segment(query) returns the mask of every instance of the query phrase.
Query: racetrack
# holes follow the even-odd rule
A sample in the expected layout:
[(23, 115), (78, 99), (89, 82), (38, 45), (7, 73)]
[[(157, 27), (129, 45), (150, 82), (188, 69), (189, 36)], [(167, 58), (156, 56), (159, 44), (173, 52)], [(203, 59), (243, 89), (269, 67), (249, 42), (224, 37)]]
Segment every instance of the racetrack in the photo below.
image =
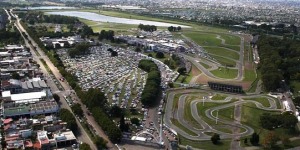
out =
[[(184, 116), (184, 108), (187, 97), (194, 95), (198, 92), (205, 93), (209, 96), (210, 92), (202, 90), (190, 89), (191, 90), (170, 91), (167, 98), (166, 110), (171, 110), (165, 112), (164, 117), (164, 123), (175, 130), (179, 134), (186, 138), (191, 140), (198, 141), (210, 140), (210, 136), (205, 133), (210, 132), (219, 134), (222, 139), (231, 139), (237, 136), (240, 137), (244, 137), (253, 134), (254, 129), (247, 125), (240, 123), (235, 122), (234, 119), (231, 121), (227, 119), (226, 120), (221, 117), (218, 117), (218, 125), (213, 123), (216, 119), (215, 112), (224, 109), (232, 107), (237, 107), (243, 104), (248, 103), (253, 103), (259, 109), (270, 111), (282, 111), (276, 104), (276, 99), (269, 97), (265, 95), (253, 95), (249, 96), (245, 95), (238, 95), (222, 94), (228, 96), (222, 100), (202, 99), (194, 99), (190, 102), (191, 114), (193, 118), (202, 128), (195, 128), (195, 126), (187, 121)], [(210, 103), (221, 104), (214, 107), (209, 108), (205, 110), (205, 116), (200, 116), (198, 112), (199, 111), (197, 105), (208, 104), (206, 103)], [(257, 97), (264, 97), (268, 99), (270, 105), (269, 107), (265, 107), (257, 101), (251, 100), (245, 100), (242, 98), (249, 99)], [(171, 118), (177, 119), (179, 123), (192, 132), (198, 135), (196, 136), (190, 135), (180, 128), (172, 123)], [(216, 128), (221, 126), (228, 127), (231, 129), (234, 127), (242, 130), (244, 132), (232, 133), (227, 133)], [(173, 108), (173, 105), (175, 94), (181, 94), (178, 101), (178, 108)], [(206, 122), (204, 118), (205, 117), (212, 121)], [(242, 113), (237, 113), (235, 115), (239, 115)]]

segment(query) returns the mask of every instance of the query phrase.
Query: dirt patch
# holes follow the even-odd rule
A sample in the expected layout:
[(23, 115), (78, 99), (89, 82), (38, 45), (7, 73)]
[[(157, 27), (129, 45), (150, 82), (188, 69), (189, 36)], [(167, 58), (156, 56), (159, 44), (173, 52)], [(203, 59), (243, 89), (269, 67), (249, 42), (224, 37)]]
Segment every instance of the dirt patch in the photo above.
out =
[(245, 66), (244, 64), (245, 69), (249, 70), (253, 70), (253, 66), (252, 63), (246, 62), (245, 61)]
[(252, 38), (251, 40), (251, 35), (242, 35), (242, 36), (246, 42), (251, 42)]
[(193, 65), (192, 64), (192, 68), (191, 72), (192, 76), (196, 76), (202, 73), (201, 72), (201, 71)]

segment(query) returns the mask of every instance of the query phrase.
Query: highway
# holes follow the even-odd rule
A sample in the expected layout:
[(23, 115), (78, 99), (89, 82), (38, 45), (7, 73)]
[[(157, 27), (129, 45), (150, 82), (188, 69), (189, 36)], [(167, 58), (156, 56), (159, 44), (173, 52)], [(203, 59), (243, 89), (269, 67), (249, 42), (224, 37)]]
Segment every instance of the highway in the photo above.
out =
[[(31, 42), (34, 47), (36, 47), (36, 51), (41, 55), (37, 56), (34, 51), (32, 46), (29, 44), (27, 39), (23, 36), (24, 39), (26, 44), (30, 49), (34, 59), (41, 65), (39, 66), (43, 66), (42, 62), (40, 62), (39, 58), (43, 58), (44, 60), (55, 77), (60, 83), (64, 90), (60, 91), (58, 90), (58, 89), (55, 84), (51, 84), (48, 86), (52, 86), (51, 90), (57, 93), (60, 97), (62, 103), (62, 107), (66, 108), (70, 110), (72, 110), (70, 108), (64, 99), (63, 96), (68, 95), (72, 89), (67, 82), (68, 81), (61, 82), (63, 81), (59, 80), (62, 76), (59, 72), (59, 70), (53, 64), (47, 56), (38, 46), (34, 40), (29, 36), (27, 32), (20, 23), (20, 19), (18, 17), (17, 20), (15, 24), (21, 34), (23, 31), (27, 36), (28, 38)], [(79, 104), (81, 104), (82, 108), (83, 111), (88, 123), (90, 123), (96, 131), (96, 133), (107, 141), (107, 147), (110, 149), (116, 149), (114, 144), (112, 143), (104, 132), (101, 128), (96, 122), (93, 117), (87, 114), (88, 111), (86, 107), (81, 102), (77, 96), (78, 95), (72, 95), (72, 99), (76, 99)], [(81, 138), (81, 140), (91, 145), (92, 149), (97, 149), (90, 138), (88, 136), (81, 125), (77, 119), (78, 126), (80, 127), (82, 134), (83, 132), (84, 137)], [(45, 68), (43, 68), (43, 73), (44, 71), (47, 75), (48, 74)]]

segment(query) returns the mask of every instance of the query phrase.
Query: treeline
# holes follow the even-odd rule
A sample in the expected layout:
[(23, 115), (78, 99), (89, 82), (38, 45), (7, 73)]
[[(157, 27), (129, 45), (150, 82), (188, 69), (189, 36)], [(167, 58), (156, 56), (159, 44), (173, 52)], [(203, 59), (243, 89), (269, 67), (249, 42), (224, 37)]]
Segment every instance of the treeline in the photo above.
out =
[(9, 31), (4, 30), (6, 29), (0, 30), (0, 42), (2, 43), (9, 44), (16, 43), (20, 43), (20, 42), (22, 39), (20, 34), (16, 28), (14, 27), (15, 28), (13, 32)]
[(159, 100), (161, 89), (160, 85), (161, 83), (161, 79), (160, 72), (157, 66), (152, 60), (147, 60), (145, 59), (140, 61), (138, 67), (147, 72), (148, 72), (148, 76), (146, 82), (146, 84), (141, 96), (141, 101), (143, 105), (150, 107), (154, 106), (157, 102), (157, 100)]
[(107, 114), (106, 112), (109, 112), (110, 109), (107, 103), (106, 97), (105, 97), (103, 92), (102, 92), (98, 89), (90, 89), (86, 92), (79, 90), (78, 86), (76, 92), (77, 94), (81, 100), (87, 107), (91, 112), (92, 113), (95, 120), (101, 127), (107, 135), (112, 142), (116, 143), (121, 141), (122, 133), (121, 131), (111, 119)]
[(29, 23), (30, 24), (41, 23), (45, 23), (62, 24), (73, 24), (80, 23), (80, 22), (77, 17), (73, 17), (58, 15), (44, 15), (43, 12), (30, 11), (28, 12), (22, 12), (18, 13), (18, 16), (23, 20)]
[(260, 118), (260, 122), (262, 127), (269, 130), (273, 130), (277, 128), (283, 127), (283, 128), (292, 130), (293, 132), (295, 129), (295, 127), (298, 122), (298, 120), (294, 115), (289, 113), (290, 112), (286, 112), (282, 114), (276, 114), (272, 115), (268, 113), (264, 113)]
[(147, 25), (139, 24), (138, 28), (141, 30), (149, 32), (152, 32), (157, 30), (157, 27), (153, 25)]
[(287, 39), (280, 39), (263, 35), (264, 36), (260, 36), (258, 43), (258, 51), (260, 58), (260, 62), (258, 66), (261, 74), (264, 87), (267, 91), (274, 91), (286, 85), (281, 81), (284, 80), (288, 84), (292, 81), (300, 81), (300, 41), (293, 40)]
[(65, 122), (67, 122), (67, 126), (65, 126), (73, 132), (76, 133), (78, 133), (77, 130), (78, 128), (75, 117), (73, 115), (68, 109), (61, 108), (59, 112), (59, 115), (58, 115), (61, 120)]
[(177, 31), (181, 31), (182, 27), (181, 29), (181, 26), (176, 27), (170, 26), (169, 28), (168, 26), (168, 31), (173, 32)]

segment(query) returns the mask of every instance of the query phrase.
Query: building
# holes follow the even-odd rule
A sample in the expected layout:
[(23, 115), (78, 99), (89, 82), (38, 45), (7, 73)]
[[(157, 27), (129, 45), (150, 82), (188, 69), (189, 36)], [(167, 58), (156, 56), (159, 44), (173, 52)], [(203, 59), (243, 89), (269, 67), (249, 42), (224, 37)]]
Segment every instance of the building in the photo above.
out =
[(242, 93), (243, 91), (242, 87), (240, 86), (234, 85), (224, 84), (222, 83), (208, 82), (209, 87), (213, 90), (215, 90), (227, 92), (238, 93)]
[(55, 136), (53, 136), (56, 142), (56, 147), (59, 147), (70, 146), (77, 143), (76, 138), (72, 131), (63, 131), (65, 132), (60, 132), (56, 134), (53, 135)]
[(42, 115), (40, 114), (47, 115), (55, 114), (59, 111), (59, 107), (58, 104), (54, 101), (43, 101), (39, 102), (26, 104), (20, 104), (14, 105), (7, 107), (4, 108), (3, 113), (4, 118), (10, 117), (14, 117), (14, 118), (23, 116), (28, 117), (34, 116), (37, 115)]
[(37, 133), (37, 138), (40, 148), (40, 149), (44, 150), (43, 149), (47, 150), (45, 149), (50, 149), (50, 142), (47, 135), (47, 131), (40, 131), (38, 132)]
[(31, 80), (21, 82), (20, 80), (12, 79), (6, 80), (2, 80), (1, 83), (1, 90), (4, 91), (9, 91), (14, 94), (19, 93), (37, 92), (44, 90), (49, 89), (45, 81), (40, 79), (41, 78), (32, 78), (34, 79), (29, 79)]

